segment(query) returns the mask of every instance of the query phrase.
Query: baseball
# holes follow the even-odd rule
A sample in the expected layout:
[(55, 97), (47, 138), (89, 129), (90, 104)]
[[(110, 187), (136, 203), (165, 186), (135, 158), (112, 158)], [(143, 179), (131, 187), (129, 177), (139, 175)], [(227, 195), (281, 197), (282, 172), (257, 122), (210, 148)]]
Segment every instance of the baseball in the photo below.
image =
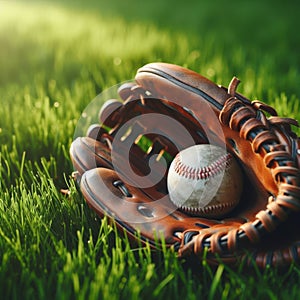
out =
[(230, 212), (239, 202), (241, 196), (243, 185), (243, 174), (237, 162), (233, 156), (223, 148), (208, 144), (202, 144), (190, 147), (179, 152), (171, 163), (168, 173), (167, 179), (167, 183), (170, 200), (181, 210), (190, 214), (198, 216), (213, 217), (220, 217)]

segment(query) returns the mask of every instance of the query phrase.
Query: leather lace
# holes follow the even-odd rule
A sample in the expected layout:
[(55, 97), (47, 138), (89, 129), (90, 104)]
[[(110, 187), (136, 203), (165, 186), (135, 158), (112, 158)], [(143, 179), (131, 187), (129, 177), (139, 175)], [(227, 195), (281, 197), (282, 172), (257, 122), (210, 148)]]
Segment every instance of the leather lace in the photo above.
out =
[[(239, 132), (240, 137), (250, 142), (254, 152), (262, 156), (263, 161), (267, 168), (270, 168), (274, 181), (278, 188), (278, 194), (266, 200), (266, 208), (257, 213), (254, 221), (250, 221), (235, 227), (225, 228), (221, 231), (215, 232), (212, 230), (203, 230), (196, 235), (186, 244), (180, 250), (182, 256), (186, 252), (193, 252), (197, 255), (203, 254), (204, 248), (207, 247), (209, 252), (218, 254), (231, 253), (241, 250), (241, 245), (257, 243), (266, 232), (272, 232), (280, 223), (286, 221), (290, 214), (300, 211), (300, 174), (296, 159), (290, 152), (285, 145), (280, 144), (279, 140), (275, 133), (269, 128), (276, 126), (289, 138), (291, 143), (297, 143), (292, 139), (297, 139), (297, 135), (291, 130), (291, 125), (298, 126), (298, 122), (294, 119), (278, 117), (277, 113), (275, 109), (257, 100), (251, 102), (251, 105), (244, 103), (243, 99), (239, 99), (235, 92), (238, 84), (239, 80), (234, 78), (229, 86), (228, 91), (230, 96), (225, 103), (223, 108), (219, 116), (220, 122), (234, 130)], [(255, 259), (263, 264), (275, 262), (279, 260), (292, 261), (296, 256), (300, 258), (300, 244), (298, 241), (288, 249), (271, 253), (263, 253), (260, 257), (257, 253)], [(268, 119), (264, 113), (271, 115)]]

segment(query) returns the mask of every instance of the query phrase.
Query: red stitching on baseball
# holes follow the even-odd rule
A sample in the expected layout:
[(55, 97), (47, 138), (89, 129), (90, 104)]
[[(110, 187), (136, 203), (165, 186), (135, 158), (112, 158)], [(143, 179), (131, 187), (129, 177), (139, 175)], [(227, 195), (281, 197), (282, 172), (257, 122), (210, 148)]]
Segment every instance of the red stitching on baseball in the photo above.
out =
[(227, 153), (221, 156), (215, 161), (209, 165), (207, 166), (196, 168), (189, 166), (185, 165), (181, 160), (181, 157), (179, 152), (175, 157), (174, 162), (174, 169), (177, 174), (186, 178), (194, 180), (205, 179), (216, 176), (217, 175), (224, 171), (227, 166), (228, 166), (230, 161), (232, 157), (230, 153)]
[(198, 207), (191, 207), (182, 205), (178, 207), (181, 209), (181, 210), (191, 214), (200, 214), (198, 213), (205, 214), (212, 214), (216, 211), (219, 211), (217, 212), (221, 213), (225, 210), (236, 205), (236, 202), (232, 201), (227, 203), (222, 203), (210, 205), (206, 206), (202, 208)]

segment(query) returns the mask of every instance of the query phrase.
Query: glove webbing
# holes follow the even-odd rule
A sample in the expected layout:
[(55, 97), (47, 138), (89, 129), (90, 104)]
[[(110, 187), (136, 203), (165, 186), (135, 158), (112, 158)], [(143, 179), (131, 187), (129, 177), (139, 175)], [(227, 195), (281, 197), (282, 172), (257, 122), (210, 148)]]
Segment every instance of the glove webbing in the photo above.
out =
[[(300, 209), (300, 194), (299, 181), (300, 175), (296, 163), (296, 157), (292, 157), (286, 150), (284, 146), (280, 145), (278, 138), (267, 127), (267, 123), (278, 124), (285, 130), (287, 135), (293, 136), (290, 129), (290, 125), (299, 125), (295, 121), (288, 118), (271, 117), (267, 120), (264, 114), (257, 110), (260, 108), (274, 115), (278, 115), (274, 109), (269, 110), (267, 105), (261, 106), (259, 101), (254, 101), (252, 107), (246, 106), (241, 100), (234, 96), (236, 87), (238, 82), (233, 80), (234, 88), (229, 87), (228, 90), (232, 96), (225, 103), (220, 115), (220, 120), (223, 124), (228, 126), (233, 130), (238, 131), (241, 137), (250, 141), (254, 152), (262, 156), (267, 167), (272, 169), (273, 178), (278, 187), (278, 195), (269, 197), (269, 203), (265, 210), (258, 212), (254, 221), (245, 223), (238, 228), (234, 228), (227, 231), (226, 230), (215, 233), (209, 232), (192, 236), (192, 240), (188, 242), (183, 238), (183, 244), (179, 252), (179, 256), (185, 256), (185, 253), (193, 252), (198, 255), (203, 253), (204, 248), (208, 248), (210, 252), (215, 253), (233, 252), (239, 248), (238, 246), (248, 242), (257, 243), (266, 231), (269, 232), (273, 231), (279, 223), (285, 221), (292, 212), (298, 212)], [(297, 243), (289, 249), (291, 255), (286, 255), (286, 249), (284, 259), (292, 261), (296, 256), (300, 257), (300, 245)], [(272, 259), (277, 260), (283, 256), (283, 252), (277, 251), (272, 254)], [(269, 261), (271, 256), (267, 253), (264, 258), (259, 257), (266, 262), (266, 256)]]

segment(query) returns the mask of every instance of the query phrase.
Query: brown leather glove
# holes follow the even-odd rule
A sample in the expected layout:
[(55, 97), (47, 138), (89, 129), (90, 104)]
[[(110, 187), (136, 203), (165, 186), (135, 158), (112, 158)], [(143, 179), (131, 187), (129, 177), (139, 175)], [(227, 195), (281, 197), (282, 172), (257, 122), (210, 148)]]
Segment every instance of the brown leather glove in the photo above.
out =
[[(255, 261), (260, 267), (289, 265), (300, 258), (300, 149), (300, 140), (292, 130), (290, 125), (299, 126), (294, 119), (278, 117), (276, 111), (271, 107), (259, 101), (250, 101), (235, 91), (240, 80), (233, 78), (228, 88), (219, 86), (194, 72), (178, 66), (162, 63), (151, 63), (138, 70), (134, 83), (125, 83), (118, 90), (121, 100), (109, 100), (102, 107), (99, 116), (99, 125), (95, 124), (90, 127), (85, 137), (79, 137), (73, 142), (70, 150), (72, 161), (77, 172), (82, 193), (88, 204), (100, 216), (106, 215), (114, 220), (121, 231), (126, 231), (133, 241), (141, 241), (160, 248), (161, 243), (174, 248), (180, 257), (206, 257), (210, 263), (217, 262), (216, 255), (224, 262), (232, 263), (247, 259)], [(242, 198), (238, 206), (226, 216), (218, 219), (191, 216), (176, 209), (169, 199), (166, 181), (168, 169), (172, 160), (179, 151), (193, 145), (206, 143), (217, 145), (226, 149), (235, 157), (243, 171), (244, 183)]]

